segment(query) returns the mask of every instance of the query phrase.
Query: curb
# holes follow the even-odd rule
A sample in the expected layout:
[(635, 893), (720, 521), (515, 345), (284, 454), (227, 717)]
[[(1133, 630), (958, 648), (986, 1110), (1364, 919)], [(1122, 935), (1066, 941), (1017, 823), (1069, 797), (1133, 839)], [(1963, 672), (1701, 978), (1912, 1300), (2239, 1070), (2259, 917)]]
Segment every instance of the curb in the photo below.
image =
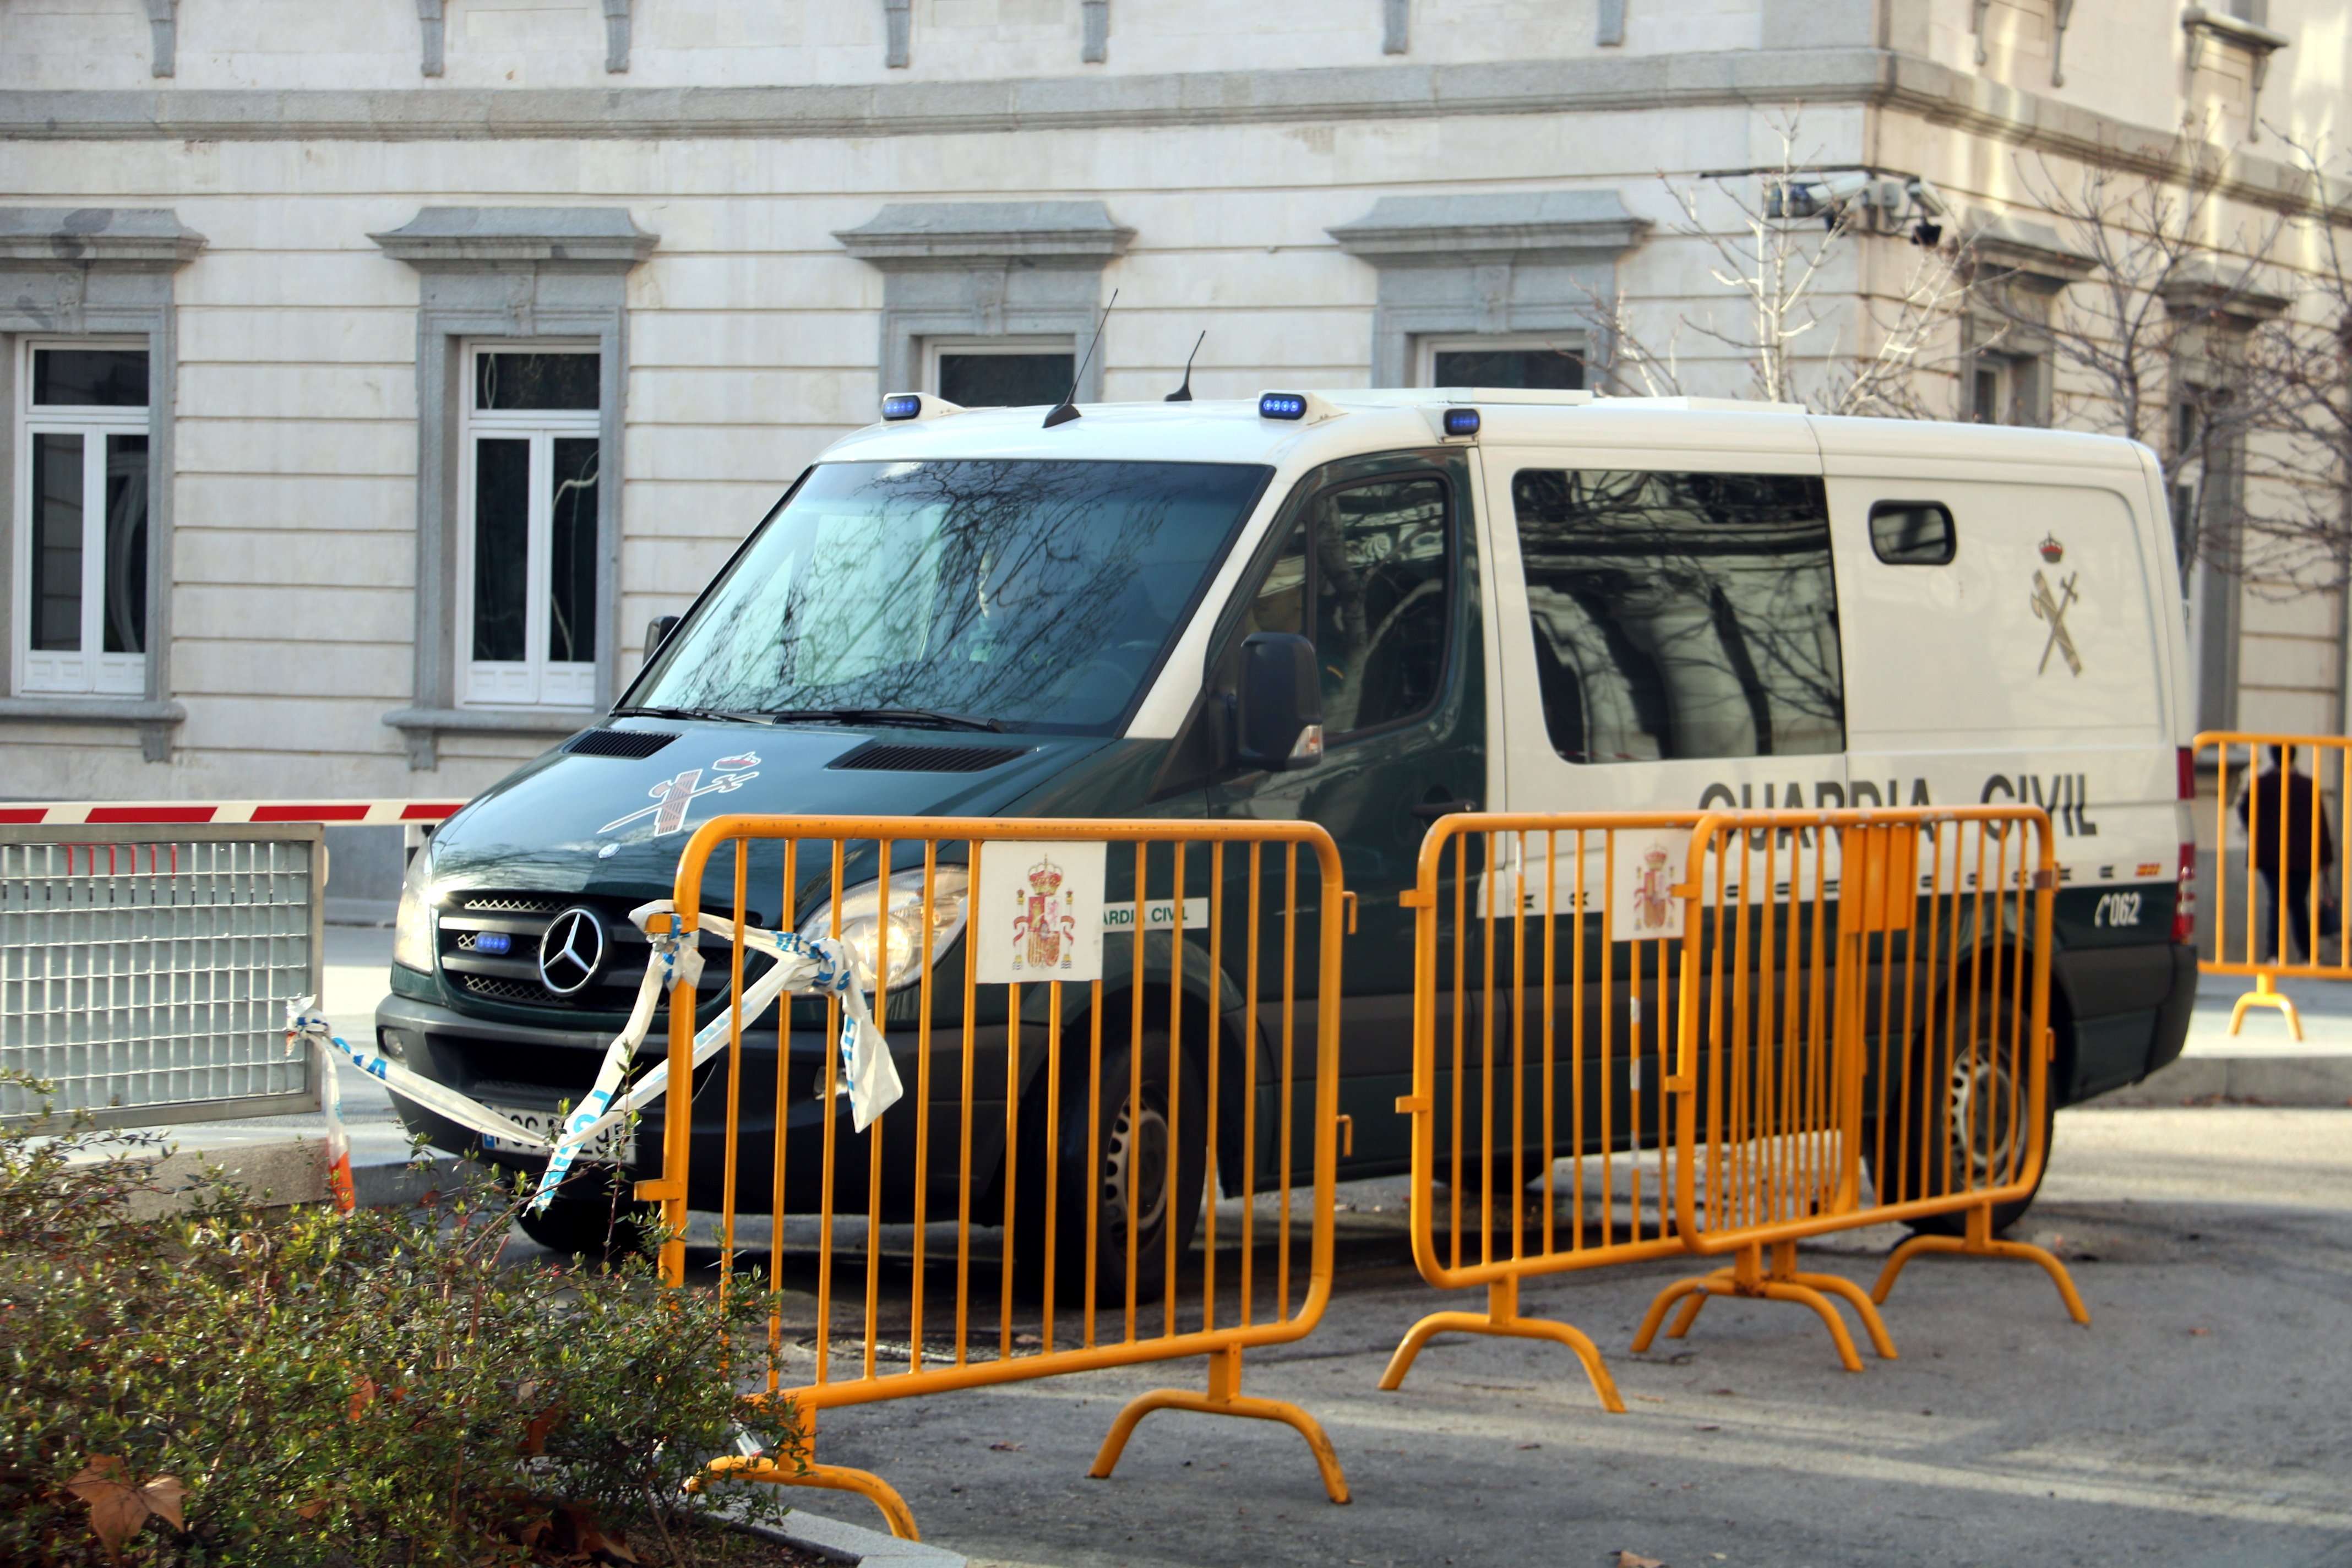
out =
[[(243, 1186), (255, 1203), (266, 1207), (329, 1202), (323, 1138), (292, 1136), (203, 1148), (194, 1139), (167, 1154), (141, 1156), (148, 1181), (163, 1191), (136, 1195), (131, 1205), (131, 1217), (145, 1219), (184, 1207), (207, 1166), (218, 1169), (226, 1181)], [(352, 1163), (354, 1200), (362, 1206), (377, 1207), (407, 1205), (448, 1184), (466, 1162), (453, 1156), (440, 1156), (420, 1166), (403, 1160)]]
[(2094, 1106), (2114, 1108), (2170, 1106), (2199, 1102), (2238, 1101), (2285, 1107), (2343, 1107), (2352, 1102), (2352, 1055), (2200, 1056), (2181, 1058), (2137, 1084), (2106, 1093), (2085, 1103)]
[(900, 1540), (887, 1534), (808, 1513), (795, 1507), (780, 1527), (738, 1521), (736, 1528), (764, 1540), (803, 1548), (861, 1568), (968, 1568), (965, 1555), (919, 1542)]

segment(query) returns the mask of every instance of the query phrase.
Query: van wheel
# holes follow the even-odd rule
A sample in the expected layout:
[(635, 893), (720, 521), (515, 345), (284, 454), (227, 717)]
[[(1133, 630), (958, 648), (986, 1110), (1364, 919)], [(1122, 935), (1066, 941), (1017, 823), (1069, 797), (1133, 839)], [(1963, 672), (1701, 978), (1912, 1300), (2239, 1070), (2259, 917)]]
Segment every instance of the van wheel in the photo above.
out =
[[(2002, 1051), (2001, 1009), (2007, 1005), (2003, 986), (1993, 982), (1977, 993), (1973, 1032), (1965, 1044), (1913, 1042), (1906, 1110), (1885, 1129), (1884, 1154), (1876, 1126), (1865, 1132), (1865, 1153), (1881, 1202), (1908, 1201), (1995, 1184), (2026, 1155), (2027, 1086), (2016, 1074), (2015, 1055), (2037, 1047), (2029, 1042)], [(2054, 1122), (2054, 1099), (2045, 1091), (2041, 1129), (2045, 1166), (2026, 1194), (1992, 1206), (1992, 1230), (2003, 1232), (2030, 1211), (2043, 1176)], [(1967, 1229), (1964, 1211), (1914, 1218), (1907, 1223), (1916, 1233), (1960, 1237)], [(1964, 1015), (1971, 1004), (1964, 995), (1959, 1004)], [(2011, 1039), (2023, 1031), (2021, 1018)]]
[[(1100, 1080), (1096, 1087), (1096, 1160), (1088, 1170), (1087, 1064), (1083, 1034), (1065, 1042), (1061, 1114), (1054, 1170), (1055, 1303), (1057, 1311), (1084, 1307), (1088, 1207), (1095, 1216), (1096, 1294), (1098, 1311), (1123, 1310), (1129, 1274), (1129, 1197), (1133, 1194), (1137, 1302), (1157, 1301), (1167, 1290), (1168, 1240), (1172, 1227), (1179, 1259), (1189, 1250), (1199, 1223), (1205, 1179), (1205, 1097), (1197, 1063), (1188, 1053), (1179, 1065), (1175, 1100), (1171, 1096), (1166, 1028), (1149, 1026), (1140, 1035), (1141, 1079), (1129, 1101), (1136, 1053), (1126, 1042), (1104, 1042)], [(1015, 1205), (1014, 1274), (1024, 1293), (1043, 1296), (1046, 1212), (1045, 1093), (1042, 1078), (1024, 1102), (1023, 1156)]]
[(526, 1204), (515, 1222), (529, 1238), (550, 1250), (567, 1257), (623, 1258), (646, 1252), (643, 1226), (656, 1219), (656, 1206), (624, 1195), (617, 1189), (628, 1184), (628, 1178), (607, 1168), (576, 1166), (556, 1191), (544, 1212), (533, 1213)]

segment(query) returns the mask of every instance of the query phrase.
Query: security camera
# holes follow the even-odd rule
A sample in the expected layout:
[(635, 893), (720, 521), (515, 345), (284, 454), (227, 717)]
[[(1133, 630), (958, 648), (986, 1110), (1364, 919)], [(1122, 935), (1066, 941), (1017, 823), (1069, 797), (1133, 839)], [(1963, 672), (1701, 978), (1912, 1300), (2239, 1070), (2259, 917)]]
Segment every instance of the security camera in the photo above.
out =
[(1913, 176), (1905, 181), (1904, 190), (1912, 206), (1925, 218), (1932, 219), (1946, 216), (1949, 210), (1949, 205), (1934, 184), (1924, 177)]

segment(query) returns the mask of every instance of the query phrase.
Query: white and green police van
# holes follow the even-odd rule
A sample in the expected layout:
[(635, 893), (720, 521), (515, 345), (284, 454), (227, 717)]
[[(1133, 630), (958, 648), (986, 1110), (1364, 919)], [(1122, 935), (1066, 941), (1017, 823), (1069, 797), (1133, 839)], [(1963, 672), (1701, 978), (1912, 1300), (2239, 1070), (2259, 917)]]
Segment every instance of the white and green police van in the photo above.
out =
[[(1402, 904), (1428, 825), (1445, 813), (2025, 802), (2049, 811), (2063, 867), (2052, 967), (2057, 1104), (2133, 1083), (2179, 1054), (2193, 1000), (2189, 662), (2158, 467), (2143, 447), (2046, 430), (1823, 417), (1780, 406), (1486, 389), (1273, 392), (1253, 400), (1094, 405), (1050, 423), (1042, 408), (969, 410), (907, 395), (804, 472), (673, 628), (610, 715), (522, 768), (449, 820), (411, 868), (379, 1041), (415, 1068), (482, 1100), (543, 1120), (586, 1088), (633, 995), (647, 951), (625, 911), (668, 892), (686, 834), (716, 812), (1313, 820), (1332, 834), (1360, 910), (1338, 1006), (1350, 1177), (1406, 1169), (1414, 912)], [(1139, 1040), (1110, 942), (1105, 1082), (1141, 1058), (1143, 1125), (1120, 1128), (1078, 1190), (1142, 1185), (1143, 1258), (1197, 1223), (1202, 1150), (1167, 1147), (1168, 1106), (1202, 1093), (1204, 1061), (1167, 1068), (1164, 987)], [(773, 1074), (810, 1082), (824, 1046), (820, 1001), (795, 1002), (794, 1063), (777, 1063), (772, 1030), (751, 1041), (738, 1192), (768, 1194)], [(1233, 942), (1224, 975), (1187, 953), (1180, 1038), (1195, 1051), (1255, 1051)], [(844, 931), (867, 945), (920, 919), (902, 874), (881, 910), (873, 864), (845, 866)], [(961, 1005), (961, 871), (946, 867), (933, 997)], [(560, 1203), (531, 1224), (558, 1246), (601, 1236), (600, 1205)], [(696, 1201), (711, 1202), (722, 1177), (719, 1116), (697, 1115)], [(830, 868), (804, 860), (795, 910), (805, 930), (827, 930)], [(814, 1157), (825, 1140), (797, 1135), (847, 1105), (793, 1094), (789, 1149)], [(897, 1140), (885, 1200), (901, 1213), (912, 1199), (911, 1139)], [(913, 1050), (911, 985), (884, 1002), (894, 1051)], [(404, 1102), (408, 1124), (454, 1150), (473, 1137)], [(1219, 1167), (1275, 1179), (1268, 1151), (1233, 1148)], [(961, 1050), (961, 1019), (939, 1016), (938, 1050)], [(723, 1005), (724, 965), (710, 966), (703, 1016)], [(1600, 1135), (1559, 1118), (1562, 1155)], [(974, 1165), (976, 1184), (998, 1180), (1003, 1140)], [(634, 1151), (661, 1147), (658, 1102)], [(1041, 1048), (1019, 1079), (1043, 1101)], [(976, 1037), (1003, 1063), (1001, 1016)], [(1195, 1144), (1205, 1117), (1174, 1119)]]

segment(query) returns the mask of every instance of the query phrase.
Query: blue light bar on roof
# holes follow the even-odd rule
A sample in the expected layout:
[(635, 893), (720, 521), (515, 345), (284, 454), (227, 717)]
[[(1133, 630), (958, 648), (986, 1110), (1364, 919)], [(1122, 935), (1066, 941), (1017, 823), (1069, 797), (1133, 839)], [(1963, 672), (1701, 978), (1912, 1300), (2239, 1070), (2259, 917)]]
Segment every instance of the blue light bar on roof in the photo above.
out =
[(1268, 393), (1261, 395), (1257, 409), (1262, 418), (1298, 421), (1303, 418), (1307, 409), (1307, 399), (1304, 395), (1295, 394)]
[(1448, 437), (1474, 437), (1479, 432), (1481, 422), (1479, 411), (1474, 408), (1451, 408), (1445, 411), (1444, 417), (1444, 428)]
[(921, 397), (911, 393), (887, 395), (882, 402), (882, 416), (887, 422), (918, 418), (921, 412)]

